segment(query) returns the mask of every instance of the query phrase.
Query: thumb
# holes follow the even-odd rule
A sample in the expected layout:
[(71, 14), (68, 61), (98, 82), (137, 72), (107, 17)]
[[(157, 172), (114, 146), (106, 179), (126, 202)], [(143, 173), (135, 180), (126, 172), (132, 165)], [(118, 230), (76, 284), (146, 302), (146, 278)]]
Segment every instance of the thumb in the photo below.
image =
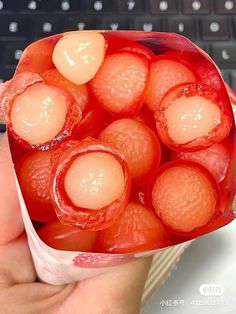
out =
[(22, 233), (24, 229), (17, 195), (16, 188), (13, 171), (13, 165), (12, 163), (7, 137), (8, 136), (4, 135), (0, 137), (0, 188), (1, 194), (0, 205), (0, 245), (4, 244), (18, 237)]

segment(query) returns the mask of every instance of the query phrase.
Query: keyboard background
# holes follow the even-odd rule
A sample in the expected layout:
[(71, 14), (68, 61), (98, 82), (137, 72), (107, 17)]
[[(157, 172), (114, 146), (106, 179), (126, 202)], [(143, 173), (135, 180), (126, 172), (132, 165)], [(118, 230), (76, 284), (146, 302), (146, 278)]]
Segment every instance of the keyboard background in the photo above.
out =
[[(0, 82), (10, 79), (25, 47), (30, 43), (41, 38), (65, 31), (71, 30), (102, 29), (125, 30), (123, 29), (153, 31), (165, 31), (178, 33), (187, 37), (204, 49), (214, 60), (221, 70), (225, 81), (236, 91), (236, 0), (117, 0), (0, 0)], [(4, 131), (5, 127), (0, 123), (0, 131)]]

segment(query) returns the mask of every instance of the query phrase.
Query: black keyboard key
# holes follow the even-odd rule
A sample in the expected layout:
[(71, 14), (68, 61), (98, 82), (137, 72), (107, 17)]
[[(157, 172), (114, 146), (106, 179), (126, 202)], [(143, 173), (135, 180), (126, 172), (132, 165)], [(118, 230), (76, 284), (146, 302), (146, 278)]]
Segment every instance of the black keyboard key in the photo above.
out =
[(141, 16), (143, 17), (136, 17), (131, 20), (131, 28), (137, 30), (141, 30), (150, 32), (151, 31), (160, 31), (162, 30), (161, 27), (160, 19), (156, 18)]
[(83, 17), (78, 16), (76, 17), (70, 17), (66, 19), (65, 30), (69, 31), (70, 30), (80, 30), (97, 29), (96, 20), (94, 17), (87, 17), (81, 16)]
[(210, 5), (209, 0), (182, 0), (182, 9), (185, 14), (206, 14), (210, 12)]
[(29, 43), (30, 42), (20, 41), (14, 41), (6, 44), (5, 52), (2, 60), (4, 65), (7, 66), (16, 66), (20, 59), (24, 50), (27, 46)]
[(221, 74), (224, 80), (227, 84), (230, 84), (230, 74), (228, 70), (221, 70)]
[(15, 1), (7, 0), (0, 0), (0, 13), (3, 12), (3, 13), (7, 11), (14, 11), (16, 6), (15, 3)]
[(177, 33), (181, 35), (185, 36), (193, 40), (196, 38), (196, 27), (194, 19), (190, 18), (183, 18), (185, 17), (178, 18), (174, 17), (172, 18), (168, 18), (168, 20), (166, 22), (166, 29), (168, 32), (172, 32)]
[(236, 69), (236, 42), (232, 42), (228, 43), (222, 42), (224, 43), (215, 43), (211, 45), (211, 54), (216, 63), (222, 67), (228, 68), (231, 67), (235, 67)]
[(108, 16), (110, 17), (105, 17), (101, 18), (98, 22), (98, 28), (109, 30), (125, 30), (129, 29), (129, 23), (128, 18), (124, 17), (112, 17)]
[(200, 19), (202, 40), (225, 40), (229, 39), (230, 35), (229, 22), (227, 18), (225, 17), (211, 17), (211, 16)]
[(53, 11), (65, 13), (73, 12), (77, 11), (80, 13), (83, 11), (84, 7), (84, 1), (74, 0), (54, 0), (53, 5)]
[(33, 24), (30, 18), (31, 17), (21, 16), (8, 15), (6, 16), (2, 16), (0, 17), (1, 21), (0, 33), (0, 37), (4, 37), (13, 38), (17, 37), (22, 38), (30, 37), (32, 32), (31, 31), (32, 27), (29, 26)]
[(236, 70), (232, 70), (231, 73), (230, 78), (231, 76), (231, 85), (232, 89), (236, 92)]
[(6, 67), (8, 68), (1, 66), (0, 67), (0, 82), (3, 82), (9, 80), (13, 77), (15, 71), (15, 67)]
[(150, 8), (151, 13), (158, 14), (165, 14), (163, 13), (169, 14), (173, 14), (177, 12), (177, 5), (176, 0), (165, 0), (167, 1), (159, 0), (149, 0)]
[(6, 131), (6, 127), (0, 120), (0, 132), (5, 132)]
[(114, 7), (113, 6), (113, 0), (87, 0), (87, 4), (86, 11), (89, 13), (108, 13), (113, 12)]
[(126, 14), (135, 13), (143, 13), (145, 10), (145, 1), (141, 0), (118, 0), (118, 9), (120, 13), (128, 13)]
[(229, 14), (235, 14), (236, 12), (236, 0), (215, 0), (215, 9), (216, 13)]
[(60, 16), (56, 17), (51, 17), (47, 18), (41, 17), (37, 18), (35, 25), (35, 31), (34, 35), (37, 39), (38, 38), (49, 36), (58, 33), (62, 32), (64, 29), (64, 18), (63, 16)]
[(18, 3), (18, 9), (19, 11), (30, 12), (30, 13), (35, 12), (49, 11), (51, 8), (51, 6), (52, 2), (47, 0), (20, 0)]

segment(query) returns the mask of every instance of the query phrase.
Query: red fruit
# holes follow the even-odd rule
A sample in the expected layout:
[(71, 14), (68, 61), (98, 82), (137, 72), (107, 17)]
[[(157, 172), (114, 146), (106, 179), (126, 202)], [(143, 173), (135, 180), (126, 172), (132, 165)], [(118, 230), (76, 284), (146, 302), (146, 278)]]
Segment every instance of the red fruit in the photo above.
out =
[(53, 151), (47, 151), (45, 152), (39, 151), (35, 152), (26, 154), (24, 158), (16, 165), (16, 170), (18, 179), (27, 208), (31, 219), (44, 222), (51, 221), (56, 218), (55, 212), (51, 202), (50, 195), (50, 178), (52, 169), (50, 160), (53, 153)]
[(14, 74), (19, 74), (25, 72), (32, 72), (40, 74), (52, 68), (54, 68), (54, 65), (52, 61), (52, 56), (54, 48), (56, 44), (62, 36), (60, 33), (59, 35), (55, 35), (41, 40), (34, 43), (33, 43), (26, 48), (16, 69), (16, 73)]
[(170, 245), (167, 234), (160, 220), (150, 211), (145, 207), (131, 201), (123, 214), (115, 224), (104, 230), (100, 231), (97, 243), (97, 247), (96, 250), (100, 252), (115, 253), (120, 253), (139, 252), (156, 249)]
[(154, 116), (150, 111), (143, 107), (142, 107), (139, 112), (137, 116), (136, 115), (135, 120), (141, 122), (150, 128), (155, 132), (156, 132), (156, 123), (154, 117)]
[(224, 98), (211, 87), (205, 84), (191, 83), (187, 84), (183, 83), (176, 86), (169, 90), (162, 99), (160, 104), (155, 113), (157, 131), (162, 141), (170, 148), (177, 151), (193, 151), (205, 148), (217, 142), (219, 142), (228, 136), (232, 126), (232, 112), (230, 106)]
[(44, 81), (47, 85), (52, 85), (60, 89), (64, 90), (72, 95), (79, 106), (82, 112), (84, 111), (88, 103), (88, 92), (87, 85), (85, 84), (81, 85), (77, 85), (71, 82), (64, 77), (55, 69), (52, 69), (45, 72), (41, 75)]
[(55, 87), (44, 84), (42, 79), (38, 74), (27, 72), (15, 76), (8, 84), (1, 96), (0, 101), (2, 105), (0, 110), (5, 122), (10, 130), (12, 135), (19, 144), (28, 149), (47, 150), (57, 145), (63, 140), (70, 136), (74, 127), (80, 122), (82, 116), (80, 108), (71, 95)]
[(174, 159), (188, 160), (196, 162), (202, 165), (210, 171), (215, 178), (216, 182), (221, 182), (225, 178), (229, 163), (231, 154), (231, 149), (229, 144), (225, 141), (220, 143), (216, 143), (209, 147), (205, 149), (193, 152), (173, 152), (172, 157)]
[(91, 252), (94, 250), (95, 243), (97, 239), (98, 234), (97, 232), (87, 231), (88, 230), (82, 231), (77, 227), (60, 224), (60, 221), (53, 221), (55, 222), (48, 223), (41, 227), (37, 232), (42, 241), (49, 246), (56, 249), (61, 250)]
[(145, 57), (150, 60), (154, 58), (155, 58), (155, 54), (148, 48), (141, 44), (130, 40), (124, 39), (118, 39), (113, 37), (109, 38), (108, 34), (104, 34), (107, 40), (107, 46), (106, 55), (108, 55), (123, 51), (134, 53)]
[(180, 60), (170, 55), (164, 54), (156, 57), (155, 61), (151, 64), (150, 69), (150, 75), (147, 87), (145, 102), (150, 110), (154, 112), (158, 107), (162, 98), (167, 91), (174, 86), (181, 83), (188, 82), (194, 82), (198, 80), (198, 75), (191, 64), (188, 63), (183, 60)]
[(99, 133), (100, 133), (107, 123), (106, 121), (107, 119), (107, 113), (100, 109), (95, 106), (94, 107), (89, 109), (85, 114), (78, 126), (75, 129), (73, 133), (73, 137), (78, 140), (84, 139), (85, 138), (89, 136), (93, 137), (97, 137)]
[(104, 109), (112, 114), (122, 116), (128, 116), (135, 115), (139, 110), (143, 103), (145, 89), (149, 71), (148, 59), (137, 54), (126, 52), (120, 52), (106, 57), (102, 65), (96, 75), (91, 81), (91, 87), (94, 94), (100, 104)]
[[(72, 147), (65, 150), (54, 165), (52, 176), (51, 195), (54, 207), (58, 217), (62, 223), (78, 226), (81, 230), (88, 230), (95, 231), (103, 229), (113, 224), (126, 208), (128, 201), (130, 189), (130, 178), (124, 157), (119, 152), (100, 141), (90, 138), (72, 145)], [(109, 194), (102, 190), (109, 189)]]
[(166, 225), (175, 232), (179, 233), (188, 234), (201, 227), (205, 226), (215, 215), (218, 209), (220, 201), (220, 194), (218, 186), (213, 177), (205, 168), (198, 164), (188, 161), (175, 161), (166, 164), (161, 168), (159, 170), (154, 182), (152, 190), (152, 203), (156, 213), (163, 222)]
[(124, 154), (131, 174), (131, 178), (137, 180), (142, 180), (153, 170), (158, 168), (160, 162), (161, 154), (161, 150), (158, 138), (152, 130), (142, 123), (128, 118), (115, 121), (109, 125), (100, 133), (99, 138), (103, 141), (109, 143), (115, 147)]

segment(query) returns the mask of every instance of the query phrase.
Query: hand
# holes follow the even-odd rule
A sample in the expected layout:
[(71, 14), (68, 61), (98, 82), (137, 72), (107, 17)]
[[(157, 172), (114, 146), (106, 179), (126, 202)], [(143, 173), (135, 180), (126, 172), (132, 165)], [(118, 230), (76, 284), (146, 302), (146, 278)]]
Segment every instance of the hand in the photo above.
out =
[(5, 135), (0, 138), (0, 192), (1, 190), (0, 210), (0, 312), (4, 314), (31, 314), (46, 313), (65, 314), (69, 313), (92, 314), (130, 314), (139, 312), (141, 298), (146, 278), (151, 262), (151, 258), (140, 259), (136, 261), (117, 267), (114, 270), (101, 275), (72, 284), (56, 286), (38, 282), (24, 230), (15, 185), (9, 149)]

